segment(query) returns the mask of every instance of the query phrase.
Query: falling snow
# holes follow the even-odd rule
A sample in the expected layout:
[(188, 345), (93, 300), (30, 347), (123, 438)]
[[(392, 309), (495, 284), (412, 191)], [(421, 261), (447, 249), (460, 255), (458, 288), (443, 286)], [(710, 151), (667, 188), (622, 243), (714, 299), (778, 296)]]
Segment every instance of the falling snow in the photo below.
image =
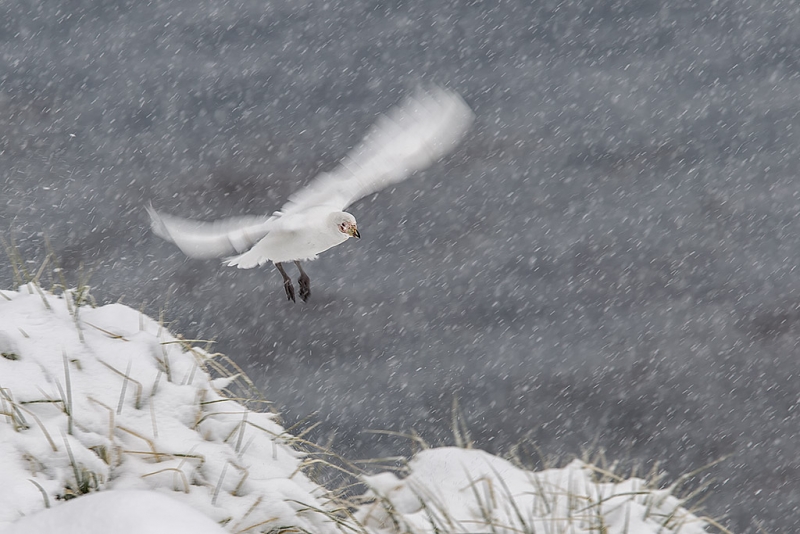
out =
[[(415, 431), (431, 444), (450, 444), (454, 398), (477, 446), (499, 454), (525, 438), (549, 457), (569, 458), (588, 448), (634, 467), (661, 462), (672, 478), (727, 457), (697, 478), (713, 478), (704, 507), (735, 532), (800, 531), (797, 479), (800, 387), (797, 358), (800, 311), (800, 147), (793, 128), (800, 123), (800, 6), (789, 0), (715, 2), (596, 0), (425, 1), (317, 0), (287, 2), (183, 0), (38, 2), (7, 0), (0, 9), (0, 222), (35, 275), (50, 247), (70, 280), (89, 274), (100, 302), (122, 301), (168, 320), (187, 336), (216, 338), (215, 350), (234, 355), (292, 425), (312, 414), (310, 436), (352, 457), (382, 457), (411, 452), (409, 440), (366, 430)], [(224, 270), (217, 261), (187, 260), (149, 232), (145, 204), (169, 204), (176, 215), (216, 219), (233, 215), (270, 213), (299, 186), (343, 156), (372, 121), (422, 82), (440, 84), (461, 94), (477, 115), (473, 130), (451, 156), (407, 182), (353, 204), (363, 239), (337, 247), (307, 267), (316, 289), (307, 305), (287, 306), (273, 272)], [(14, 286), (13, 268), (0, 269), (0, 288)]]

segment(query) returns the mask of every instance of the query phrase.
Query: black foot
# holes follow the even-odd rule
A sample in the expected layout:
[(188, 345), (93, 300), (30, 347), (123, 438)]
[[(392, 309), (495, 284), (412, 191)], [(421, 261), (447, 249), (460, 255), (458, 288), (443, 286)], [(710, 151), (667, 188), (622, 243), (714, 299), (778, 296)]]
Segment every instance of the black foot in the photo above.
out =
[[(295, 303), (295, 291), (293, 286), (291, 280), (287, 279), (284, 283), (284, 288), (288, 299)], [(301, 297), (302, 295), (302, 288), (301, 290)]]
[(305, 303), (311, 295), (310, 288), (310, 279), (307, 275), (303, 274), (298, 278), (298, 282), (300, 286), (300, 291), (299, 293), (301, 298)]

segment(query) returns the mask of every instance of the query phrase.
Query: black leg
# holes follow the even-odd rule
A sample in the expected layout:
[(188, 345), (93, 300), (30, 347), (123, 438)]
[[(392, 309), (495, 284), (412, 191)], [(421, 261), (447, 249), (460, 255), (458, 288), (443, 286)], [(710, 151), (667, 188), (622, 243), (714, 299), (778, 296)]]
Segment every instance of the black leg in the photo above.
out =
[(310, 279), (301, 266), (300, 261), (295, 261), (295, 265), (296, 265), (301, 274), (298, 280), (300, 287), (300, 296), (303, 301), (306, 302), (310, 296)]
[(285, 271), (281, 263), (275, 263), (275, 265), (279, 271), (283, 278), (284, 287), (288, 300), (295, 301), (295, 294), (293, 285), (290, 278)]

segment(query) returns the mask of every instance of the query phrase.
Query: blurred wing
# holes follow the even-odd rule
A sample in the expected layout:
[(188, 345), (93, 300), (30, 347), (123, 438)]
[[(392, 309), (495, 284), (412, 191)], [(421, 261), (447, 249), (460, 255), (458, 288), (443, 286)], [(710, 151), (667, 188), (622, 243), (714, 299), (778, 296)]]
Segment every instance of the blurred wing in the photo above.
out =
[(407, 98), (376, 121), (360, 144), (347, 155), (333, 171), (320, 174), (305, 187), (292, 195), (280, 211), (286, 214), (300, 212), (314, 206), (329, 206), (333, 209), (343, 210), (352, 203), (361, 198), (407, 178), (413, 172), (424, 169), (449, 152), (460, 142), (473, 120), (474, 115), (468, 106), (458, 94), (439, 87), (427, 91), (421, 90)]
[(159, 213), (150, 205), (147, 209), (151, 219), (151, 226), (154, 233), (165, 240), (175, 243), (186, 256), (197, 258), (210, 258), (226, 256), (246, 251), (266, 235), (273, 223), (274, 218), (269, 216), (255, 216), (231, 218), (213, 222), (202, 222), (180, 218)]

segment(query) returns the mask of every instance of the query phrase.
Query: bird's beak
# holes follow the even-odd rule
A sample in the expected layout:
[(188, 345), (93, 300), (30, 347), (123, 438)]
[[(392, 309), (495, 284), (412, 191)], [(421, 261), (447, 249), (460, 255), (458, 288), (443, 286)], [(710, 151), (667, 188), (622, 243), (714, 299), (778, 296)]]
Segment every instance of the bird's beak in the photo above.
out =
[(359, 232), (357, 228), (354, 227), (353, 226), (351, 235), (356, 238), (360, 238), (361, 237)]

